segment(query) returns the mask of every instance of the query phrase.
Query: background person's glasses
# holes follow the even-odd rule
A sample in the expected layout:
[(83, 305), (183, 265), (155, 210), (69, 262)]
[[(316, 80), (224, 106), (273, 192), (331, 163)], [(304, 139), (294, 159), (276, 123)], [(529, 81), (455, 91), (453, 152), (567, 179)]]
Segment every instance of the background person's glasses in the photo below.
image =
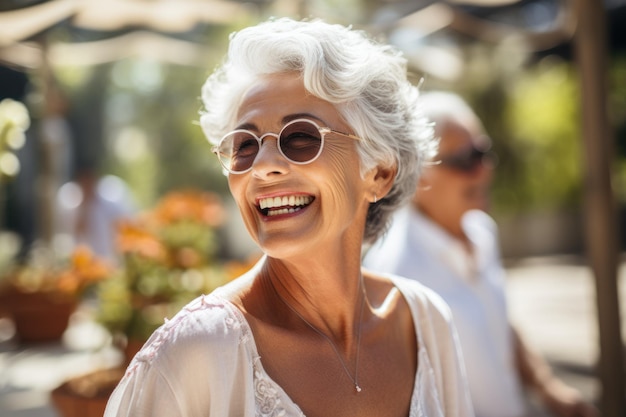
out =
[(465, 173), (470, 173), (477, 169), (480, 166), (494, 166), (496, 162), (496, 155), (488, 149), (480, 149), (473, 147), (462, 152), (455, 154), (446, 156), (442, 156), (435, 160), (435, 163)]
[(335, 131), (327, 127), (321, 127), (311, 120), (305, 119), (296, 119), (286, 124), (278, 134), (272, 133), (267, 133), (259, 137), (254, 133), (248, 130), (235, 130), (227, 134), (222, 138), (217, 146), (212, 149), (217, 156), (222, 166), (229, 172), (233, 174), (245, 173), (251, 169), (265, 137), (270, 136), (277, 138), (277, 146), (283, 157), (295, 164), (309, 164), (318, 158), (322, 151), (326, 134), (333, 133), (357, 140), (361, 139), (353, 135)]

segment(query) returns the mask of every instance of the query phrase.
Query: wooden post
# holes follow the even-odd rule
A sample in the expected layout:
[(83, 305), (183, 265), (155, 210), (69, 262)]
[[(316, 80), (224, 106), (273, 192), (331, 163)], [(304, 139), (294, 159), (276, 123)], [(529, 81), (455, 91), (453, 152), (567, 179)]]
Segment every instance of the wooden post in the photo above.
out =
[(621, 332), (617, 278), (618, 254), (618, 221), (615, 200), (611, 183), (612, 151), (614, 136), (609, 124), (607, 109), (607, 65), (606, 20), (604, 2), (593, 0), (577, 0), (578, 25), (575, 36), (575, 49), (581, 86), (583, 142), (586, 161), (586, 246), (592, 269), (595, 276), (600, 347), (599, 370), (602, 391), (601, 408), (603, 417), (625, 417), (625, 396), (623, 346)]

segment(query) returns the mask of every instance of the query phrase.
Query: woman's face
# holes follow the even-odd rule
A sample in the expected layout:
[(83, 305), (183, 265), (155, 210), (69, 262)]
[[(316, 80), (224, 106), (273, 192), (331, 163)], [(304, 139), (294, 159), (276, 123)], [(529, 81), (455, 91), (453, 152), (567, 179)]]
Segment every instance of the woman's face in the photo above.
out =
[[(265, 138), (251, 169), (247, 173), (229, 175), (230, 189), (239, 207), (245, 224), (252, 237), (269, 256), (282, 258), (304, 253), (310, 256), (322, 248), (351, 239), (360, 245), (368, 205), (372, 199), (370, 174), (365, 180), (361, 177), (359, 161), (356, 149), (356, 140), (329, 132), (325, 137), (322, 153), (314, 162), (302, 165), (291, 163), (278, 151), (276, 138), (270, 135)], [(288, 121), (300, 118), (312, 120), (320, 126), (346, 133), (352, 133), (351, 129), (342, 119), (333, 105), (308, 93), (298, 75), (290, 73), (268, 76), (260, 79), (244, 96), (238, 112), (236, 129), (244, 128), (253, 132), (260, 137), (267, 133), (278, 133)], [(280, 200), (279, 207), (266, 208), (268, 201), (273, 203)]]

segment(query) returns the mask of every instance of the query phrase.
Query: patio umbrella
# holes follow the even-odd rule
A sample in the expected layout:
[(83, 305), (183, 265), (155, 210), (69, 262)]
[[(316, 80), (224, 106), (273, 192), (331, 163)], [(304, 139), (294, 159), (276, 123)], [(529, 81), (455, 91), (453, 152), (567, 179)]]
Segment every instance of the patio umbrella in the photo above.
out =
[(221, 0), (179, 0), (175, 1), (161, 0), (148, 1), (136, 0), (52, 0), (32, 6), (10, 11), (0, 12), (0, 46), (4, 46), (30, 38), (60, 22), (67, 21), (74, 27), (106, 32), (112, 32), (127, 28), (141, 28), (163, 33), (182, 33), (190, 31), (198, 24), (226, 24), (251, 14), (254, 10), (250, 5), (233, 1)]

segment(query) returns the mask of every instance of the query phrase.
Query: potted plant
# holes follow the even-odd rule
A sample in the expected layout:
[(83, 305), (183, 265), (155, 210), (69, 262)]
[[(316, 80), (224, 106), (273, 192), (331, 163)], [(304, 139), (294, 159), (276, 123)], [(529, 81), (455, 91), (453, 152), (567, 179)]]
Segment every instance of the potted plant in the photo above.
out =
[(217, 229), (223, 222), (224, 212), (221, 200), (213, 193), (195, 190), (172, 191), (160, 199), (155, 207), (132, 220), (119, 223), (117, 245), (124, 264), (113, 277), (100, 285), (98, 291), (98, 321), (108, 328), (117, 342), (127, 350), (129, 359), (157, 327), (163, 323), (163, 318), (172, 316), (185, 304), (193, 298), (226, 282), (229, 278), (223, 264), (217, 259), (218, 243)]
[(62, 384), (54, 389), (51, 394), (51, 400), (60, 415), (64, 417), (102, 417), (104, 413), (108, 399), (117, 384), (118, 384), (124, 373), (123, 368), (114, 368), (112, 369), (102, 369), (83, 376), (72, 378)]
[(0, 309), (13, 321), (17, 339), (22, 343), (54, 341), (60, 339), (68, 325), (70, 317), (88, 289), (111, 275), (112, 267), (95, 256), (89, 248), (80, 245), (67, 259), (59, 259), (50, 251), (44, 248), (36, 248), (31, 252), (29, 261), (24, 264), (15, 264), (7, 268), (0, 281)]
[(128, 363), (155, 329), (163, 323), (164, 318), (170, 318), (191, 300), (201, 294), (209, 292), (240, 274), (242, 270), (249, 267), (249, 262), (223, 261), (218, 258), (219, 246), (218, 228), (222, 225), (225, 215), (224, 208), (218, 196), (212, 193), (198, 190), (171, 191), (161, 198), (154, 207), (131, 220), (120, 223), (117, 229), (117, 246), (123, 262), (107, 279), (99, 283), (96, 290), (97, 306), (96, 320), (105, 326), (112, 334), (114, 342), (124, 353), (125, 361), (118, 368), (101, 370), (67, 381), (52, 392), (52, 401), (63, 417), (86, 416), (101, 416), (109, 396), (122, 375)]

